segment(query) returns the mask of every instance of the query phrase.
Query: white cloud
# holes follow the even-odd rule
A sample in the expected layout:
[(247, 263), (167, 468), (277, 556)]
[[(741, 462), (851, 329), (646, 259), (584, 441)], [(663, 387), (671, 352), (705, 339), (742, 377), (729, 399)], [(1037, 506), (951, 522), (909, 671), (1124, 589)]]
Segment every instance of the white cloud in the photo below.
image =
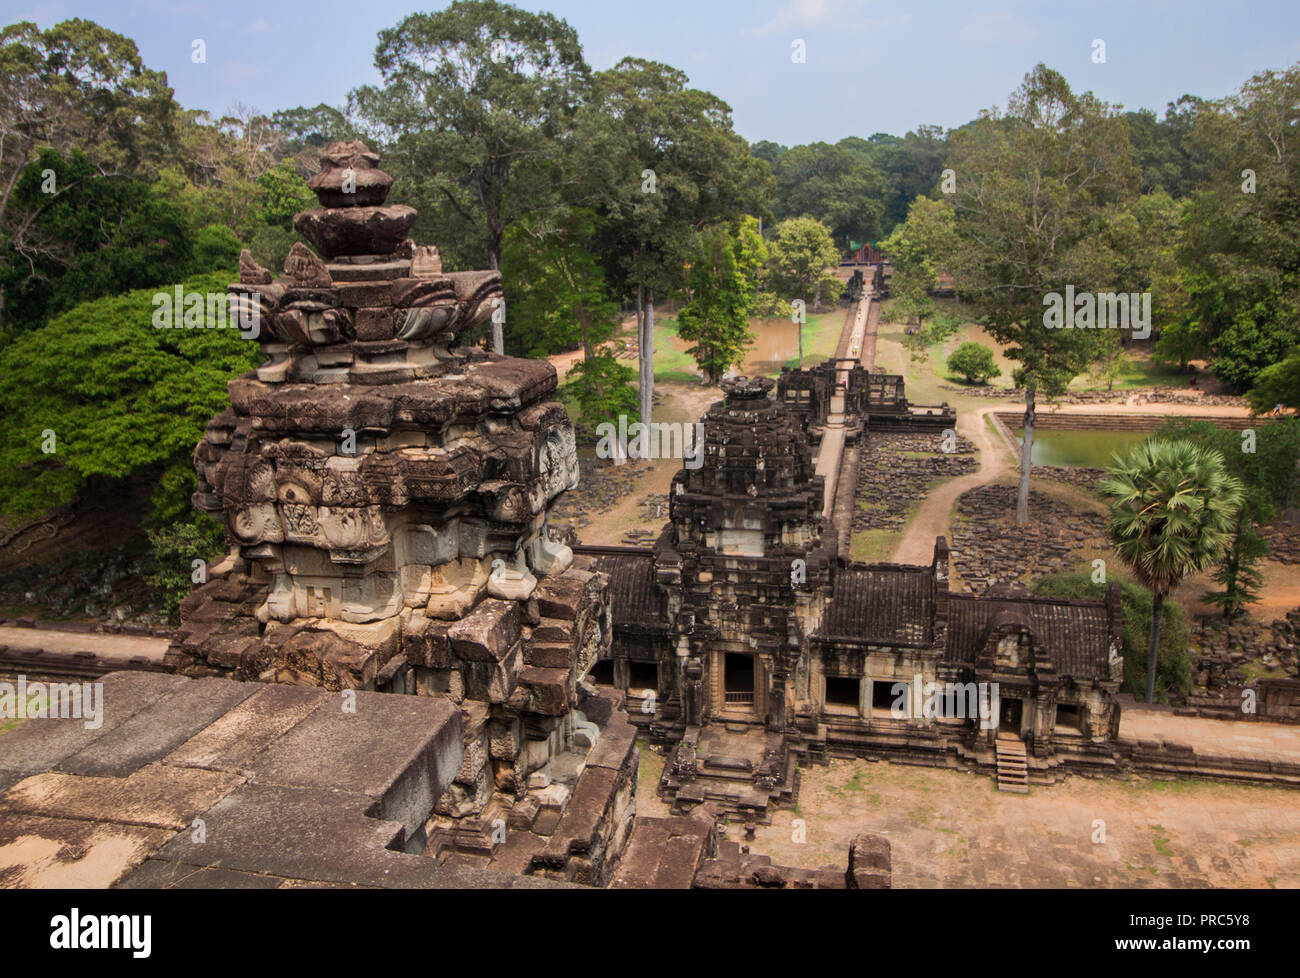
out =
[(982, 12), (971, 16), (958, 32), (959, 39), (967, 43), (979, 45), (987, 45), (1003, 43), (1026, 43), (1037, 38), (1037, 30), (1030, 24), (1017, 18), (1007, 11)]
[(749, 29), (748, 33), (759, 35), (769, 35), (792, 29), (811, 27), (845, 26), (847, 22), (861, 16), (865, 0), (787, 0), (786, 4), (766, 23), (756, 28)]
[(272, 29), (271, 25), (263, 18), (259, 18), (248, 23), (245, 28), (246, 32), (252, 34), (261, 34), (270, 32)]

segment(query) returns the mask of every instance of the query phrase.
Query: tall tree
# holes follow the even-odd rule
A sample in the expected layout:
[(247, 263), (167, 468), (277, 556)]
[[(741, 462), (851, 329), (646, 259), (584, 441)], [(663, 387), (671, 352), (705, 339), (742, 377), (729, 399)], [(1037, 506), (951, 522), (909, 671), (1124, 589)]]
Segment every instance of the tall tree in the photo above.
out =
[[(40, 242), (24, 235), (33, 223), (29, 208), (15, 216), (12, 197), (24, 170), (41, 150), (50, 149), (62, 154), (79, 147), (99, 175), (144, 175), (169, 152), (175, 104), (164, 73), (146, 69), (132, 40), (86, 20), (72, 18), (43, 31), (30, 21), (13, 24), (0, 30), (0, 164), (0, 231), (8, 246), (37, 250)], [(5, 296), (0, 290), (0, 331), (6, 323)], [(10, 265), (11, 254), (0, 250), (0, 266)]]
[(716, 384), (726, 372), (743, 364), (745, 348), (753, 341), (749, 326), (750, 313), (757, 291), (757, 274), (767, 257), (766, 248), (758, 232), (756, 219), (745, 218), (735, 226), (715, 225), (698, 234), (688, 277), (691, 299), (678, 313), (678, 332), (681, 337), (696, 344), (686, 351), (694, 357), (710, 383)]
[(1191, 310), (1213, 350), (1215, 375), (1238, 390), (1247, 390), (1262, 369), (1283, 359), (1300, 341), (1300, 167), (1295, 159), (1300, 118), (1300, 67), (1300, 63), (1283, 72), (1265, 71), (1253, 77), (1233, 96), (1201, 106), (1189, 140), (1208, 162), (1207, 186), (1190, 201), (1181, 256), (1186, 272)]
[[(824, 294), (834, 299), (841, 284), (829, 270), (838, 263), (839, 253), (826, 226), (810, 216), (785, 220), (778, 226), (768, 251), (768, 262), (764, 276), (763, 287), (786, 304), (800, 299), (808, 311), (820, 308)], [(803, 317), (798, 320), (798, 363), (802, 367), (803, 347)]]
[(1243, 498), (1242, 482), (1226, 471), (1222, 455), (1185, 440), (1169, 441), (1153, 438), (1138, 444), (1112, 468), (1099, 490), (1111, 500), (1110, 535), (1119, 557), (1154, 595), (1147, 669), (1147, 703), (1154, 703), (1162, 607), (1166, 596), (1187, 576), (1213, 567), (1229, 544)]
[(895, 270), (890, 283), (890, 294), (899, 300), (904, 309), (919, 323), (932, 306), (929, 295), (941, 270), (940, 262), (950, 256), (956, 243), (953, 208), (944, 202), (920, 196), (908, 208), (906, 221), (896, 227), (880, 246)]
[(951, 134), (949, 166), (955, 171), (956, 244), (949, 263), (962, 293), (989, 332), (1021, 366), (1015, 373), (1025, 392), (1024, 434), (1016, 521), (1027, 522), (1035, 411), (1038, 395), (1057, 396), (1091, 360), (1095, 347), (1094, 329), (1047, 329), (1043, 308), (1050, 293), (1061, 295), (1069, 284), (1084, 292), (1105, 291), (1114, 272), (1113, 259), (1096, 248), (1094, 241), (1110, 206), (1135, 194), (1137, 182), (1124, 123), (1109, 106), (1089, 93), (1075, 95), (1061, 75), (1039, 64), (1012, 96), (1006, 114), (989, 111), (973, 124)]
[[(524, 218), (559, 206), (561, 184), (578, 176), (558, 168), (577, 104), (584, 99), (590, 74), (576, 32), (564, 21), (548, 13), (535, 14), (494, 0), (457, 0), (441, 12), (411, 14), (396, 27), (381, 31), (374, 61), (384, 84), (358, 88), (350, 94), (350, 104), (370, 131), (391, 148), (389, 165), (402, 172), (409, 191), (442, 199), (462, 220), (480, 230), (491, 268), (499, 268), (506, 230)], [(502, 352), (501, 324), (493, 320), (493, 346)]]
[(579, 139), (583, 169), (599, 174), (602, 185), (586, 198), (599, 202), (604, 217), (601, 249), (618, 292), (636, 302), (639, 356), (641, 418), (651, 421), (654, 381), (654, 306), (656, 294), (665, 295), (682, 286), (688, 254), (697, 231), (713, 222), (733, 222), (761, 208), (772, 183), (767, 165), (753, 156), (747, 144), (732, 128), (730, 106), (711, 93), (689, 88), (686, 74), (665, 64), (627, 57), (611, 69), (595, 76), (589, 112), (580, 114)]

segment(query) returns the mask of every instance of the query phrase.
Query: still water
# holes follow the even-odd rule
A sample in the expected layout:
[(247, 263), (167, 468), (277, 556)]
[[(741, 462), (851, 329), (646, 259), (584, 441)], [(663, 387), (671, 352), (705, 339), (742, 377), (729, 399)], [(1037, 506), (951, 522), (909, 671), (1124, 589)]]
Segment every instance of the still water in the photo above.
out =
[[(1111, 465), (1113, 452), (1123, 454), (1133, 445), (1149, 437), (1149, 433), (1140, 432), (1103, 431), (1052, 428), (1054, 429), (1036, 429), (1032, 453), (1033, 465), (1090, 467), (1105, 468)], [(1022, 441), (1022, 432), (1016, 431), (1017, 441)]]

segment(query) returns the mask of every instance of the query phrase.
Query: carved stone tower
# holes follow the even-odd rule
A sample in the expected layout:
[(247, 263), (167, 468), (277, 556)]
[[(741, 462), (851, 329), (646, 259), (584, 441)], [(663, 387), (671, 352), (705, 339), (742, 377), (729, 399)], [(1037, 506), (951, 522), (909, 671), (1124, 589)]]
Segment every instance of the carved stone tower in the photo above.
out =
[(194, 504), (223, 521), (231, 556), (186, 601), (167, 663), (186, 675), (232, 674), (240, 679), (447, 696), (462, 707), (465, 764), (437, 810), (452, 817), (482, 813), (493, 798), (499, 810), (550, 782), (552, 757), (572, 748), (575, 724), (594, 729), (579, 713), (579, 681), (610, 640), (605, 578), (572, 568), (570, 548), (551, 542), (546, 521), (553, 501), (578, 480), (573, 431), (563, 406), (551, 399), (558, 379), (549, 362), (504, 357), (456, 345), (458, 337), (488, 320), (502, 299), (498, 271), (443, 272), (436, 248), (415, 246), (406, 236), (417, 215), (411, 207), (384, 205), (391, 180), (362, 142), (332, 144), (310, 185), (323, 206), (295, 216), (295, 226), (325, 258), (296, 243), (278, 280), (244, 253), (239, 283), (229, 286), (232, 305), (259, 322), (265, 365), (228, 383), (232, 406), (211, 421), (194, 457), (200, 485)]

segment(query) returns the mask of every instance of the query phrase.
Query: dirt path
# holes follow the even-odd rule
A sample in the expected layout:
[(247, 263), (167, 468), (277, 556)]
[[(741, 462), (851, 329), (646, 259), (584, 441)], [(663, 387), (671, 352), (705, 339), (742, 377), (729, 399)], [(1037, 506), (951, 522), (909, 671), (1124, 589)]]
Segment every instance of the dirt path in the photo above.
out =
[(996, 482), (1015, 473), (1014, 461), (1000, 437), (992, 432), (985, 419), (997, 407), (982, 407), (973, 414), (970, 410), (959, 412), (957, 432), (976, 444), (980, 467), (975, 473), (954, 478), (931, 489), (911, 522), (905, 529), (890, 558), (892, 562), (908, 564), (927, 564), (932, 558), (936, 536), (949, 534), (950, 514), (957, 499), (966, 492), (979, 486)]

